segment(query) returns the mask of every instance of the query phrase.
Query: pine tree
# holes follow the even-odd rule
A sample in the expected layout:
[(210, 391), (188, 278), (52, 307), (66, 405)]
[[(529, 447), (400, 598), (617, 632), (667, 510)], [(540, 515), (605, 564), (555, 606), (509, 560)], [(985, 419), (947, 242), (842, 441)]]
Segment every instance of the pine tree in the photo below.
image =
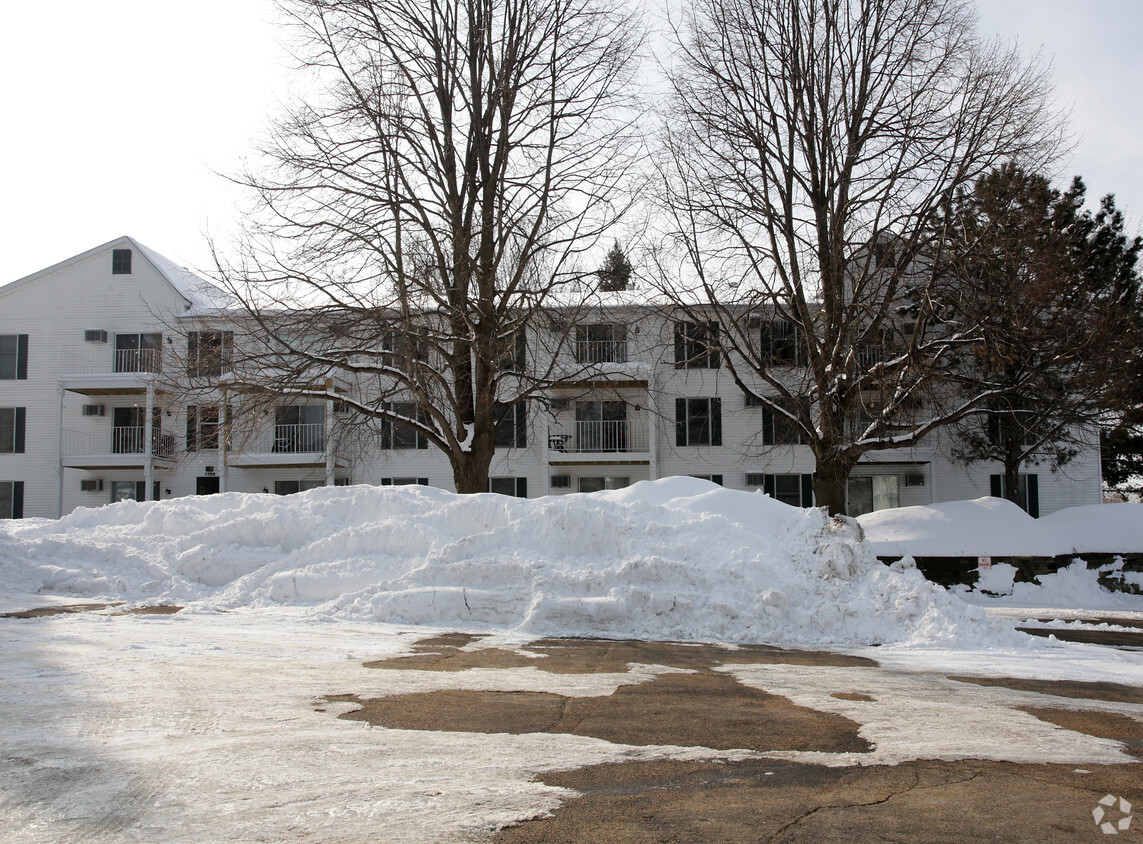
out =
[(597, 273), (599, 280), (599, 290), (604, 291), (621, 291), (627, 288), (633, 269), (618, 242), (616, 242), (607, 254), (603, 265)]

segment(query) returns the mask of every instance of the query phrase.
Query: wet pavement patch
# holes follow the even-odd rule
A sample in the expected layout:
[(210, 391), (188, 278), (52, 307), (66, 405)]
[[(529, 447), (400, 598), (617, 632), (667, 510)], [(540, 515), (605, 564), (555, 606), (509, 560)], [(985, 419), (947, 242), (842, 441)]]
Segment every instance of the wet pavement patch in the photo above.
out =
[(1011, 763), (918, 761), (892, 766), (834, 768), (769, 760), (719, 762), (634, 762), (603, 765), (542, 775), (539, 781), (581, 793), (547, 816), (504, 827), (493, 839), (498, 844), (528, 844), (532, 842), (606, 841), (618, 844), (685, 842), (837, 842), (904, 841), (919, 843), (954, 841), (1059, 842), (1103, 840), (1091, 814), (1104, 794), (1138, 794), (1139, 770), (1135, 765), (1095, 766), (1082, 772), (1068, 765), (1020, 765)]
[(563, 733), (593, 737), (620, 744), (694, 746), (719, 750), (869, 752), (870, 744), (858, 735), (858, 724), (844, 717), (795, 705), (789, 699), (746, 687), (730, 676), (708, 672), (664, 674), (642, 684), (621, 686), (611, 695), (596, 697), (567, 697), (552, 693), (450, 690), (363, 699), (350, 695), (328, 696), (327, 701), (352, 701), (362, 707), (339, 717), (397, 729), (432, 730), (491, 733)]
[[(1105, 738), (1121, 742), (1129, 752), (1143, 759), (1143, 722), (1124, 714), (1106, 712), (1038, 707), (1019, 707), (1024, 711), (1040, 719), (1065, 729), (1100, 738)], [(1143, 772), (1139, 776), (1143, 782)]]
[(1060, 681), (1008, 678), (977, 677), (957, 675), (948, 675), (951, 680), (983, 686), (996, 686), (1019, 691), (1024, 691), (1077, 699), (1089, 699), (1123, 703), (1143, 704), (1143, 688), (1107, 682)]
[(837, 667), (875, 667), (878, 663), (866, 658), (826, 652), (794, 650), (760, 645), (729, 646), (591, 639), (540, 639), (514, 650), (493, 647), (485, 648), (468, 648), (482, 637), (465, 634), (447, 634), (416, 642), (411, 655), (368, 662), (365, 667), (378, 669), (460, 671), (476, 668), (504, 668), (531, 667), (557, 674), (626, 673), (629, 664), (649, 664), (704, 671), (719, 665), (740, 664), (780, 664), (819, 665)]
[(100, 603), (48, 606), (14, 612), (0, 614), (0, 618), (29, 619), (47, 617), (64, 614), (101, 611), (116, 606), (120, 607), (121, 603)]

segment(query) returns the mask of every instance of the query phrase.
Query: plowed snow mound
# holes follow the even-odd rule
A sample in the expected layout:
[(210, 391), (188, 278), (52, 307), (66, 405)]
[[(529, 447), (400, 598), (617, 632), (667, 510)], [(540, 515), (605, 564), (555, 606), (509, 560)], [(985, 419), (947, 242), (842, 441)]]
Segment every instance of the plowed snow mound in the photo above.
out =
[(612, 492), (524, 500), (495, 495), (460, 496), (426, 487), (334, 487), (286, 497), (236, 493), (80, 510), (58, 521), (30, 520), (0, 524), (0, 579), (6, 592), (63, 594), (90, 599), (191, 604), (201, 609), (288, 604), (309, 606), (315, 616), (370, 618), (388, 622), (516, 630), (527, 633), (705, 641), (744, 641), (796, 645), (942, 642), (967, 647), (1020, 647), (1027, 638), (926, 581), (914, 568), (884, 566), (873, 557), (854, 522), (784, 505), (763, 495), (726, 490), (706, 481), (673, 477)]

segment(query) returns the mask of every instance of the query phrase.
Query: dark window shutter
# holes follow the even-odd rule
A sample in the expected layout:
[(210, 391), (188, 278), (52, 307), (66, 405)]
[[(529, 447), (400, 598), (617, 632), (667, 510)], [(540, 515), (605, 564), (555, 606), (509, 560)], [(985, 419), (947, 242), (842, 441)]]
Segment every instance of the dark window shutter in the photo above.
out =
[(994, 474), (990, 476), (991, 496), (1001, 498), (1003, 497), (1003, 475)]
[(429, 481), (427, 477), (422, 477), (417, 479), (418, 485), (425, 486), (429, 486)]
[(685, 368), (687, 361), (685, 327), (686, 323), (678, 322), (674, 324), (675, 369), (680, 369)]
[(521, 498), (527, 498), (527, 477), (518, 477), (516, 480), (516, 497)]
[[(428, 440), (424, 433), (418, 429), (416, 436), (416, 445), (417, 449), (427, 449), (429, 445)], [(416, 416), (419, 423), (427, 427), (427, 417), (423, 409), (418, 408)]]
[(719, 474), (711, 474), (711, 481), (719, 485), (723, 485), (723, 475)]
[(199, 336), (197, 331), (190, 331), (187, 335), (187, 366), (188, 376), (195, 377), (199, 375), (198, 353), (198, 344)]
[(24, 498), (24, 481), (13, 481), (12, 508), (12, 518), (16, 519), (23, 518)]
[(763, 475), (763, 489), (764, 493), (772, 498), (776, 497), (775, 475), (767, 473)]
[(21, 334), (17, 336), (17, 347), (16, 380), (27, 380), (28, 347), (29, 343), (29, 335), (25, 334)]
[(720, 342), (720, 326), (718, 322), (712, 322), (708, 324), (707, 344), (707, 364), (709, 368), (720, 368), (721, 363)]
[(803, 508), (809, 508), (813, 506), (813, 474), (801, 474), (801, 503)]
[(524, 449), (527, 445), (527, 404), (526, 400), (519, 400), (515, 406), (515, 447)]
[(188, 452), (197, 451), (198, 440), (197, 435), (197, 406), (187, 406), (186, 431), (186, 449)]
[(1039, 518), (1038, 485), (1038, 474), (1028, 474), (1026, 477), (1026, 485), (1028, 509), (1029, 515), (1035, 518)]
[(17, 407), (14, 414), (15, 420), (15, 432), (13, 453), (25, 453), (26, 408), (21, 407)]
[(710, 445), (715, 446), (722, 446), (721, 402), (721, 398), (710, 398)]
[(768, 407), (763, 407), (762, 422), (763, 445), (774, 445), (774, 412)]
[[(393, 432), (393, 424), (392, 420), (383, 418), (380, 423), (381, 431), (381, 448), (387, 450), (392, 448)], [(383, 412), (392, 412), (393, 406), (391, 402), (382, 402), (381, 408)]]
[(514, 340), (514, 360), (516, 371), (523, 373), (526, 369), (527, 358), (526, 351), (526, 334), (524, 328), (520, 328), (516, 334)]
[(771, 321), (763, 319), (761, 323), (760, 332), (760, 362), (763, 367), (768, 367), (773, 365), (773, 355), (772, 326)]
[(379, 481), (381, 486), (393, 486), (393, 478), (383, 478)]
[(686, 399), (682, 398), (677, 398), (675, 402), (676, 430), (676, 436), (677, 446), (686, 446), (688, 443), (687, 428), (687, 408)]

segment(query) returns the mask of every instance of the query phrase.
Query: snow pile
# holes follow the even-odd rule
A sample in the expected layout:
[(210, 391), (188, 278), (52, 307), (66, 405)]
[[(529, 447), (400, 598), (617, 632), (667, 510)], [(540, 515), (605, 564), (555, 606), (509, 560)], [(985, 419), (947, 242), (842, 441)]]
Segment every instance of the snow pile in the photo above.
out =
[(1136, 572), (1124, 572), (1122, 560), (1092, 569), (1081, 559), (1052, 573), (1036, 576), (1034, 582), (1016, 581), (1017, 570), (1014, 566), (1002, 563), (978, 570), (979, 578), (974, 587), (962, 586), (953, 589), (966, 600), (987, 605), (1001, 604), (1007, 607), (1042, 608), (1084, 608), (1088, 610), (1108, 610), (1143, 611), (1143, 599), (1126, 591), (1111, 591), (1100, 584), (1099, 577), (1109, 575), (1137, 587), (1143, 585), (1143, 574)]
[(1053, 556), (1077, 553), (1143, 553), (1143, 504), (1108, 504), (1064, 509), (1039, 519), (1032, 518), (1017, 505), (1004, 499), (986, 497), (980, 499), (882, 510), (857, 517), (874, 552), (880, 556), (909, 555), (918, 556)]
[(0, 579), (7, 592), (64, 594), (88, 600), (191, 604), (200, 609), (299, 605), (318, 617), (371, 618), (387, 622), (508, 630), (540, 635), (572, 635), (809, 645), (947, 642), (964, 646), (1019, 645), (1019, 635), (936, 586), (907, 564), (886, 567), (875, 559), (852, 520), (831, 520), (821, 511), (792, 508), (759, 494), (731, 491), (699, 479), (670, 478), (617, 491), (526, 500), (494, 495), (459, 496), (425, 487), (343, 487), (318, 489), (294, 496), (231, 494), (146, 503), (125, 502), (95, 510), (80, 510), (58, 521), (28, 520), (0, 525)]

